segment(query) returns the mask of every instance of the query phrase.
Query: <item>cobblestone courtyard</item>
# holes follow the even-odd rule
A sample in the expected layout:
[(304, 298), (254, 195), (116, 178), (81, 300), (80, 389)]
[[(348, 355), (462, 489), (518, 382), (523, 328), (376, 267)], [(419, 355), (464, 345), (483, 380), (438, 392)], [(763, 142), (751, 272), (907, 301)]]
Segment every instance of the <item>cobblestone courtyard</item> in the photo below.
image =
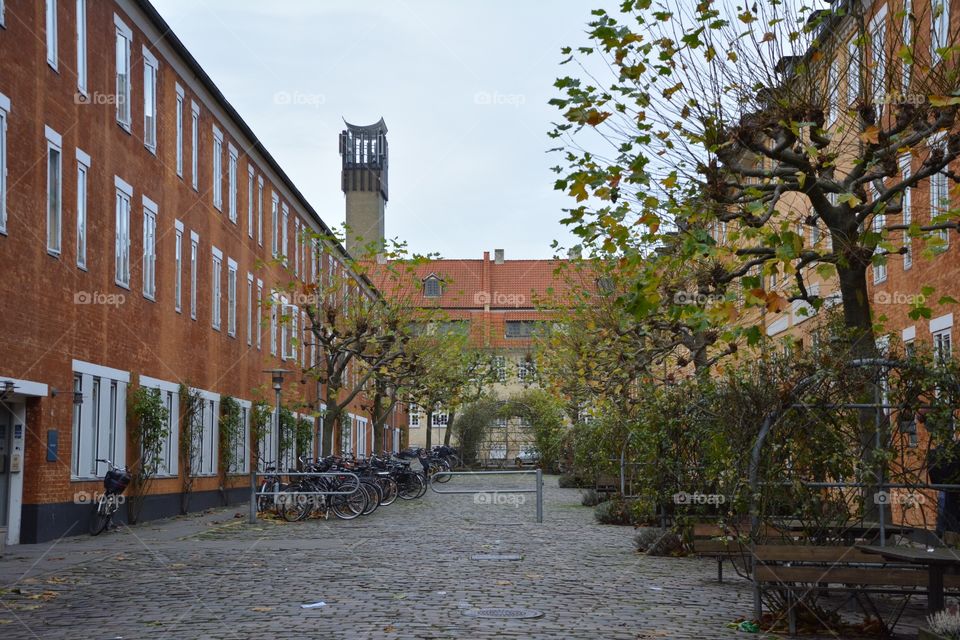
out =
[[(367, 517), (347, 522), (335, 520), (290, 524), (268, 521), (249, 526), (242, 507), (123, 529), (95, 538), (79, 536), (51, 544), (10, 548), (0, 564), (3, 592), (0, 596), (0, 637), (5, 638), (443, 638), (608, 638), (612, 639), (757, 637), (728, 630), (726, 624), (751, 611), (751, 597), (745, 581), (734, 577), (720, 586), (712, 561), (686, 558), (653, 558), (634, 553), (631, 528), (595, 525), (591, 509), (579, 506), (580, 491), (557, 488), (556, 477), (546, 477), (544, 523), (536, 524), (533, 494), (521, 506), (478, 504), (470, 495), (428, 495), (414, 502), (400, 501)], [(540, 619), (486, 620), (464, 616), (462, 609), (499, 606), (533, 608), (545, 613)], [(477, 554), (521, 554), (521, 561), (471, 560)], [(324, 607), (306, 610), (300, 604), (326, 602)]]

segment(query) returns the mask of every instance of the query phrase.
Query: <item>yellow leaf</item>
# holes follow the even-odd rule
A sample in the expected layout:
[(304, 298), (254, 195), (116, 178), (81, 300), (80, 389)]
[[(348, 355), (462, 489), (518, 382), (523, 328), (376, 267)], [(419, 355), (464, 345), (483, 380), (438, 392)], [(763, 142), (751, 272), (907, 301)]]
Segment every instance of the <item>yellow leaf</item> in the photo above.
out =
[(860, 139), (864, 142), (876, 144), (879, 142), (879, 137), (880, 129), (875, 125), (871, 125), (864, 130), (860, 135)]
[(960, 104), (960, 96), (929, 96), (929, 101), (932, 107), (945, 107)]

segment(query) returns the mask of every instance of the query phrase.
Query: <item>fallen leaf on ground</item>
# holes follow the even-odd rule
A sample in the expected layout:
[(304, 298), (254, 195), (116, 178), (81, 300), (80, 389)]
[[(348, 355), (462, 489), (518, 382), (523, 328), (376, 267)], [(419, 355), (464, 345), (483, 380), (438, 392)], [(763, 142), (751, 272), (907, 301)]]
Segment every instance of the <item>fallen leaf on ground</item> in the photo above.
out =
[(394, 632), (397, 628), (392, 625), (387, 625), (389, 626), (384, 627), (383, 631), (386, 632), (391, 633), (389, 632)]
[(256, 612), (269, 612), (274, 610), (274, 608), (272, 607), (254, 607), (250, 610)]
[(495, 584), (501, 586), (507, 586), (512, 584), (513, 583), (507, 580), (497, 580)]

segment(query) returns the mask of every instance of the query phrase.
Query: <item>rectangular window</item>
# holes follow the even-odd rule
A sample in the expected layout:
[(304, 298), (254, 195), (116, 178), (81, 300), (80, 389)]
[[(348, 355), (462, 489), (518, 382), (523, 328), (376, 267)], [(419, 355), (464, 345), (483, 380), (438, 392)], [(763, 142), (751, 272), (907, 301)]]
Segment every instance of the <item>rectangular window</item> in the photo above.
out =
[(219, 400), (207, 397), (211, 394), (203, 393), (203, 400), (200, 404), (200, 409), (194, 415), (194, 429), (198, 436), (195, 448), (192, 452), (193, 456), (190, 462), (191, 472), (193, 476), (211, 476), (217, 474), (218, 466), (217, 418), (219, 414)]
[(523, 360), (518, 363), (518, 379), (521, 381), (529, 382), (534, 380), (536, 376), (536, 368), (535, 363), (531, 360)]
[(228, 257), (228, 265), (227, 298), (228, 306), (228, 335), (232, 337), (236, 337), (237, 325), (237, 263)]
[(158, 208), (156, 203), (142, 195), (143, 205), (143, 296), (155, 301), (156, 293), (156, 236)]
[(538, 321), (530, 320), (509, 320), (505, 322), (506, 327), (505, 336), (509, 338), (529, 338), (538, 335), (542, 332), (543, 327)]
[(871, 75), (871, 94), (875, 103), (878, 107), (883, 104), (886, 85), (886, 64), (887, 58), (885, 37), (887, 9), (884, 4), (871, 20), (870, 29), (870, 42), (872, 63), (870, 71)]
[(176, 171), (178, 176), (182, 178), (183, 174), (183, 147), (184, 133), (183, 128), (184, 106), (184, 91), (181, 85), (176, 84), (175, 124), (175, 151)]
[(222, 159), (223, 133), (214, 125), (213, 130), (212, 174), (212, 190), (213, 204), (218, 210), (222, 210)]
[(197, 295), (198, 273), (199, 241), (199, 235), (195, 232), (191, 232), (191, 283), (190, 298), (191, 320), (197, 320)]
[(119, 124), (129, 132), (131, 127), (131, 66), (130, 62), (131, 54), (132, 30), (127, 26), (115, 15), (114, 17), (116, 40), (115, 50), (116, 88), (116, 117)]
[(295, 254), (294, 259), (294, 275), (299, 277), (300, 271), (300, 258), (299, 245), (300, 231), (299, 220), (295, 218), (294, 223), (294, 241), (295, 246), (294, 251)]
[[(884, 258), (880, 258), (885, 261), (881, 263), (874, 262), (872, 265), (873, 281), (875, 284), (883, 282), (887, 279), (887, 265)], [(881, 213), (874, 213), (872, 224), (872, 231), (882, 238), (883, 231), (886, 224), (885, 214)], [(871, 202), (876, 202), (879, 197), (879, 193), (872, 185), (869, 190)], [(878, 238), (874, 251), (875, 255), (883, 251), (880, 245), (880, 241)]]
[(178, 475), (179, 439), (179, 386), (175, 383), (159, 380), (145, 376), (140, 376), (139, 383), (142, 387), (153, 390), (158, 394), (162, 404), (167, 413), (167, 419), (165, 425), (166, 434), (160, 441), (155, 455), (146, 455), (141, 450), (140, 455), (144, 456), (142, 461), (154, 469), (154, 477), (174, 477)]
[(281, 233), (282, 237), (282, 252), (283, 262), (285, 266), (287, 265), (288, 251), (288, 235), (289, 213), (288, 206), (284, 202), (282, 209), (283, 216), (282, 217), (282, 229)]
[(263, 246), (263, 178), (261, 175), (258, 179), (257, 194), (257, 229), (258, 245)]
[(297, 360), (298, 355), (299, 337), (298, 329), (299, 325), (299, 310), (296, 306), (288, 304), (283, 304), (281, 310), (282, 345), (281, 346), (281, 358), (285, 360)]
[(504, 356), (493, 356), (493, 370), (495, 378), (498, 382), (505, 382), (507, 377), (506, 366), (506, 360)]
[(83, 94), (87, 94), (87, 24), (87, 15), (86, 0), (76, 0), (76, 21), (77, 67), (76, 71), (77, 75), (77, 85), (79, 93)]
[(938, 363), (946, 363), (952, 356), (952, 342), (951, 329), (946, 329), (933, 334), (933, 340), (934, 354)]
[(244, 474), (249, 472), (249, 450), (251, 403), (243, 400), (238, 400), (240, 407), (240, 427), (238, 431), (234, 436), (231, 445), (232, 451), (231, 462), (228, 472), (234, 474)]
[(116, 466), (125, 465), (126, 437), (125, 429), (126, 417), (126, 393), (129, 377), (128, 373), (97, 365), (73, 360), (73, 390), (81, 395), (82, 402), (73, 405), (71, 471), (71, 478), (80, 479), (103, 477), (107, 469), (102, 463), (97, 463), (97, 459), (111, 459)]
[(262, 327), (263, 320), (262, 316), (263, 296), (263, 285), (262, 280), (257, 279), (257, 301), (256, 299), (257, 314), (256, 346), (258, 350), (262, 350)]
[(86, 269), (87, 226), (88, 214), (88, 176), (90, 165), (90, 156), (77, 148), (76, 153), (77, 167), (77, 266)]
[(247, 196), (248, 212), (248, 237), (253, 238), (254, 220), (254, 171), (252, 166), (248, 166), (248, 192)]
[(839, 62), (835, 59), (829, 65), (826, 91), (826, 95), (828, 110), (828, 125), (836, 121), (838, 115), (839, 101), (838, 79), (839, 75)]
[(9, 99), (4, 95), (0, 93), (0, 233), (6, 233), (7, 231), (7, 159), (7, 120), (11, 107)]
[(279, 256), (279, 200), (277, 195), (275, 192), (272, 197), (272, 254), (275, 259)]
[[(904, 225), (908, 226), (912, 224), (912, 188), (907, 188), (903, 190), (902, 199), (902, 220)], [(903, 270), (909, 270), (912, 266), (912, 240), (909, 229), (903, 231), (903, 239), (905, 252), (903, 255)], [(911, 169), (911, 156), (907, 154), (900, 157), (899, 162), (903, 181), (909, 180), (912, 174)]]
[(158, 63), (156, 57), (144, 46), (142, 50), (144, 63), (144, 146), (155, 154), (157, 143), (157, 95)]
[(198, 151), (199, 133), (199, 105), (192, 101), (191, 122), (191, 160), (192, 186), (194, 190), (198, 190), (198, 159), (199, 155)]
[(237, 150), (232, 144), (228, 143), (228, 213), (230, 221), (236, 224), (238, 220), (238, 178), (237, 174), (238, 156)]
[(932, 11), (931, 24), (931, 59), (934, 64), (940, 61), (942, 57), (941, 51), (949, 46), (950, 0), (931, 0)]
[(53, 69), (57, 69), (58, 52), (57, 47), (57, 8), (58, 4), (57, 0), (46, 0), (45, 17), (46, 46), (47, 56), (47, 62)]
[(47, 249), (50, 254), (59, 255), (61, 251), (62, 198), (62, 160), (61, 156), (62, 140), (61, 136), (49, 127), (45, 127), (45, 132), (47, 144)]
[(253, 321), (252, 323), (254, 302), (253, 295), (253, 277), (252, 273), (247, 273), (247, 315), (246, 319), (247, 341), (248, 346), (252, 346), (253, 334)]
[(182, 262), (183, 240), (183, 233), (184, 227), (182, 221), (176, 221), (175, 234), (175, 294), (174, 299), (176, 312), (180, 314), (182, 307)]
[[(935, 224), (946, 221), (940, 216), (946, 216), (949, 209), (949, 191), (948, 178), (945, 172), (947, 168), (930, 176), (930, 211), (931, 223)], [(947, 250), (949, 243), (949, 229), (939, 229), (935, 234), (940, 240), (935, 249), (939, 251)], [(941, 135), (930, 145), (940, 148), (941, 152), (946, 153), (945, 142)]]
[(449, 416), (447, 412), (441, 408), (437, 407), (432, 415), (432, 427), (446, 427), (448, 423)]
[(219, 331), (221, 327), (221, 290), (222, 252), (214, 246), (212, 249), (212, 277), (211, 300), (211, 315), (212, 327)]
[(130, 216), (133, 191), (132, 186), (115, 176), (116, 195), (115, 246), (115, 282), (122, 287), (129, 288), (130, 280)]
[[(912, 11), (912, 0), (904, 0), (904, 4), (902, 22), (902, 39), (901, 46), (906, 46), (911, 52), (915, 49), (913, 41), (913, 27), (912, 22), (913, 18)], [(912, 67), (912, 61), (903, 58), (902, 65), (902, 80), (901, 87), (903, 93), (908, 93), (910, 87)]]
[(277, 295), (273, 293), (271, 300), (270, 310), (271, 318), (270, 332), (271, 334), (271, 342), (270, 351), (271, 355), (276, 356), (277, 354), (277, 331), (278, 327), (279, 303)]
[(855, 38), (848, 43), (847, 49), (848, 53), (847, 86), (847, 100), (848, 104), (852, 104), (859, 98), (860, 88), (860, 59), (861, 51)]
[(409, 428), (420, 428), (420, 423), (421, 415), (419, 406), (415, 403), (411, 403), (408, 408), (409, 421)]

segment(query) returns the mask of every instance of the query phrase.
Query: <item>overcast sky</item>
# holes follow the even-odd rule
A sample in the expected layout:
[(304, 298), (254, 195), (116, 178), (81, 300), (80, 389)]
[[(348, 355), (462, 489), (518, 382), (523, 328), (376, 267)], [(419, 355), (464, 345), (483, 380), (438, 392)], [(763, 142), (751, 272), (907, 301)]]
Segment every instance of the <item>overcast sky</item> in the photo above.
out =
[(344, 218), (337, 143), (343, 117), (354, 124), (370, 124), (383, 116), (389, 128), (390, 159), (389, 198), (386, 213), (386, 235), (402, 237), (415, 252), (438, 252), (445, 257), (478, 258), (485, 249), (504, 248), (508, 259), (551, 256), (550, 241), (573, 242), (559, 221), (568, 198), (553, 190), (554, 174), (548, 170), (559, 159), (545, 150), (553, 146), (546, 134), (557, 112), (545, 102), (555, 95), (551, 83), (568, 68), (559, 66), (561, 45), (584, 43), (584, 30), (595, 2), (580, 0), (270, 0), (153, 0), (157, 9), (329, 225), (339, 226)]

